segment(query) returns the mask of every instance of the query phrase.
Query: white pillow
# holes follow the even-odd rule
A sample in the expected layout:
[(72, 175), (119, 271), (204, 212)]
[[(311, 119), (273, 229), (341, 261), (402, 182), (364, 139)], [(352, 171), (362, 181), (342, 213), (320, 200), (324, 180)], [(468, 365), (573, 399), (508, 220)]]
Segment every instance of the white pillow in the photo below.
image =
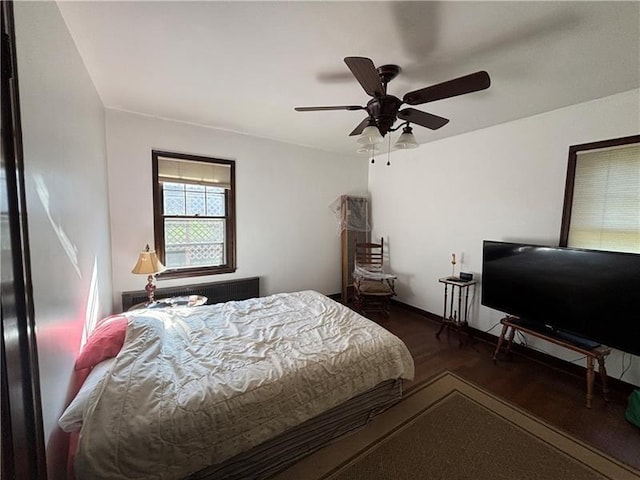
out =
[(82, 425), (84, 412), (90, 395), (96, 387), (108, 373), (116, 358), (110, 358), (97, 364), (91, 371), (85, 380), (82, 386), (77, 394), (62, 414), (58, 421), (59, 426), (66, 432), (73, 432), (81, 429)]

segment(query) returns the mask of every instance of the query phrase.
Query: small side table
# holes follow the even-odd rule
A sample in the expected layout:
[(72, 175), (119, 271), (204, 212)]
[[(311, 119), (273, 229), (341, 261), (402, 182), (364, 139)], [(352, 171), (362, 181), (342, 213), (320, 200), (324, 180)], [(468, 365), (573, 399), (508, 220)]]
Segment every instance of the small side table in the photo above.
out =
[[(468, 329), (468, 317), (469, 287), (474, 286), (477, 282), (474, 280), (466, 281), (450, 278), (440, 278), (439, 282), (444, 284), (445, 288), (444, 293), (444, 307), (442, 324), (436, 335), (437, 339), (446, 327), (447, 332), (451, 329), (457, 330), (460, 346), (462, 346), (462, 339), (460, 335), (460, 330), (464, 328), (466, 332), (471, 338), (471, 334)], [(454, 310), (454, 301), (457, 292), (457, 311)], [(449, 298), (449, 287), (451, 287), (451, 294)]]
[(126, 311), (130, 311), (147, 308), (152, 309), (164, 308), (182, 306), (194, 307), (203, 305), (207, 303), (208, 299), (206, 296), (196, 295), (192, 295), (188, 296), (179, 296), (159, 299), (150, 304), (144, 302), (133, 305)]

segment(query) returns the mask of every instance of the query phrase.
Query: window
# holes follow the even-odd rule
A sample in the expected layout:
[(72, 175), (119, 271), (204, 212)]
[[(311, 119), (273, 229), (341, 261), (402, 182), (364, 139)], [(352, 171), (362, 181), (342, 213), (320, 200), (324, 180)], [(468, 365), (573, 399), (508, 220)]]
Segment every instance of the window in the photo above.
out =
[(570, 147), (560, 245), (573, 247), (626, 252), (640, 253), (640, 135)]
[(159, 277), (180, 277), (235, 272), (235, 210), (234, 206), (235, 172), (235, 161), (157, 151), (153, 150), (152, 155), (154, 217), (156, 253), (167, 268)]

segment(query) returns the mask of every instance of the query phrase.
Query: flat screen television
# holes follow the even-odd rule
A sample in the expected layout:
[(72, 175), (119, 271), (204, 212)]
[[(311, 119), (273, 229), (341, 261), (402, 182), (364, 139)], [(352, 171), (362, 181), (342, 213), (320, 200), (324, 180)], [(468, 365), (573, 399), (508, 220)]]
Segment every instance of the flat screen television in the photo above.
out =
[(623, 253), (490, 241), (483, 242), (482, 293), (482, 305), (507, 313), (540, 328), (589, 340), (640, 356), (640, 254)]

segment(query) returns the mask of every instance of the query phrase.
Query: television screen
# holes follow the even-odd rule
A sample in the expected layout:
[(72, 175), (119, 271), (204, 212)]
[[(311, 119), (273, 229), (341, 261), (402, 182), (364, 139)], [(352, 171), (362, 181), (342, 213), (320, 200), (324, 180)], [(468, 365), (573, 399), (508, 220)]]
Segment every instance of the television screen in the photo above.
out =
[(482, 304), (489, 307), (551, 329), (575, 335), (640, 356), (640, 313), (638, 302), (640, 298), (640, 255), (636, 254), (554, 247), (492, 241), (483, 241)]

